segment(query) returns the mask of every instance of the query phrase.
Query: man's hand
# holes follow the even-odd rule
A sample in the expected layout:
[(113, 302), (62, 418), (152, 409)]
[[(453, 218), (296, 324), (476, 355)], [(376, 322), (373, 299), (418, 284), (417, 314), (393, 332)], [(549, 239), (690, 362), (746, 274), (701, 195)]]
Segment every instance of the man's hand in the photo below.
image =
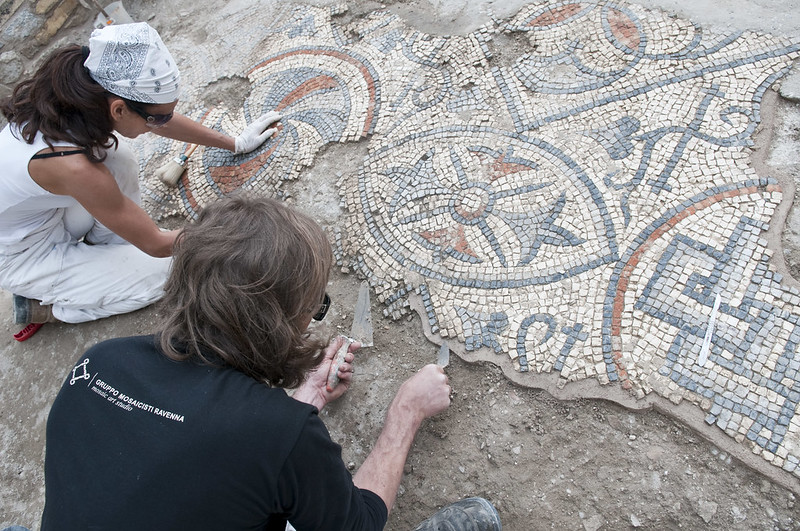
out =
[(433, 416), (446, 409), (450, 404), (450, 395), (451, 389), (448, 383), (448, 378), (441, 367), (433, 363), (425, 366), (402, 384), (395, 398), (393, 405), (397, 405), (402, 411), (415, 417), (412, 422), (421, 423), (424, 419)]
[(353, 342), (350, 346), (344, 360), (339, 368), (338, 375), (340, 380), (338, 385), (331, 391), (327, 391), (327, 379), (331, 364), (337, 351), (341, 347), (345, 340), (343, 336), (337, 336), (324, 351), (324, 358), (317, 368), (309, 373), (304, 383), (293, 394), (294, 399), (314, 406), (321, 411), (326, 404), (342, 396), (350, 387), (353, 371), (354, 352), (362, 345), (358, 342)]
[(245, 128), (240, 135), (235, 138), (235, 153), (240, 154), (247, 153), (254, 150), (260, 146), (270, 137), (277, 132), (277, 128), (266, 128), (270, 125), (273, 124), (281, 119), (282, 115), (274, 111), (271, 111), (264, 114)]

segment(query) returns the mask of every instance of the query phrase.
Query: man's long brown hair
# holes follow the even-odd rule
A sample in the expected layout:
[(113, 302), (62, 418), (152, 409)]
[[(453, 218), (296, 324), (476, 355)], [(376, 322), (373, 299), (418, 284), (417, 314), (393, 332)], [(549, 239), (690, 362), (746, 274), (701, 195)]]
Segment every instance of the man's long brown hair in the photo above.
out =
[(85, 54), (80, 46), (71, 45), (57, 50), (50, 55), (32, 77), (23, 81), (16, 86), (11, 95), (0, 104), (0, 109), (8, 121), (18, 127), (23, 140), (32, 145), (38, 131), (51, 148), (54, 141), (63, 141), (71, 143), (84, 149), (91, 160), (98, 162), (104, 160), (104, 150), (116, 146), (118, 141), (113, 134), (113, 128), (106, 91), (92, 79), (84, 66)]
[(210, 363), (222, 362), (260, 381), (286, 388), (296, 387), (303, 381), (308, 371), (318, 365), (325, 342), (310, 335), (304, 328), (309, 317), (317, 311), (323, 299), (332, 261), (331, 247), (322, 229), (315, 221), (275, 200), (237, 197), (216, 201), (202, 211), (197, 222), (185, 227), (176, 242), (172, 267), (161, 306), (164, 322), (160, 335), (160, 345), (166, 356), (176, 360), (194, 360)]

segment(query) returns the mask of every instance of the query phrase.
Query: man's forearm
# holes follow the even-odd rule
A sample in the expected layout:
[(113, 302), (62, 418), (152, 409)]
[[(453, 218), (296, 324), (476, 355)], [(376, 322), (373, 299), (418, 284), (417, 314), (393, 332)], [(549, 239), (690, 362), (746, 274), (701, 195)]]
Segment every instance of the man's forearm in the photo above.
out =
[(441, 367), (429, 363), (402, 385), (389, 408), (383, 429), (373, 449), (352, 480), (357, 487), (372, 491), (383, 500), (388, 510), (391, 511), (401, 480), (406, 458), (412, 445), (416, 434), (423, 420), (446, 409), (450, 403), (450, 388), (447, 377)]
[(384, 502), (388, 510), (392, 509), (400, 483), (406, 459), (422, 421), (418, 413), (394, 401), (389, 408), (383, 429), (373, 449), (353, 478), (354, 484), (360, 488), (370, 490), (379, 496)]

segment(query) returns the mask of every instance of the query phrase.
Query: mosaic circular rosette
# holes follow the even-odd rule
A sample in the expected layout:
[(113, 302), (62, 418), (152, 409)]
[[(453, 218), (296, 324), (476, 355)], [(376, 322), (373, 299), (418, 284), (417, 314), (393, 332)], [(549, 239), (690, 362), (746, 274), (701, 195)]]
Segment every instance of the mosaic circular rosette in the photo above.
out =
[(366, 61), (354, 54), (331, 48), (303, 48), (282, 52), (266, 59), (252, 68), (248, 74), (252, 89), (242, 110), (214, 109), (202, 120), (205, 125), (233, 136), (264, 113), (274, 110), (282, 114), (278, 133), (255, 151), (240, 156), (217, 148), (205, 148), (202, 153), (202, 164), (192, 163), (183, 182), (182, 198), (184, 206), (191, 216), (196, 216), (199, 207), (215, 197), (225, 196), (239, 189), (248, 189), (264, 195), (277, 195), (282, 181), (297, 179), (302, 169), (312, 164), (316, 154), (328, 143), (355, 141), (373, 132), (379, 109), (379, 97), (376, 71)]
[[(347, 194), (351, 216), (347, 232), (364, 236), (350, 239), (355, 251), (363, 256), (371, 270), (379, 272), (384, 285), (375, 288), (384, 299), (408, 283), (442, 286), (433, 304), (443, 334), (465, 338), (463, 305), (465, 296), (471, 300), (469, 312), (484, 311), (491, 313), (489, 301), (515, 290), (523, 291), (557, 283), (617, 259), (615, 230), (599, 190), (578, 163), (546, 141), (484, 127), (455, 126), (414, 134), (371, 152), (353, 190)], [(496, 309), (507, 313), (507, 301), (497, 300)], [(507, 352), (512, 349), (506, 344), (500, 348)]]

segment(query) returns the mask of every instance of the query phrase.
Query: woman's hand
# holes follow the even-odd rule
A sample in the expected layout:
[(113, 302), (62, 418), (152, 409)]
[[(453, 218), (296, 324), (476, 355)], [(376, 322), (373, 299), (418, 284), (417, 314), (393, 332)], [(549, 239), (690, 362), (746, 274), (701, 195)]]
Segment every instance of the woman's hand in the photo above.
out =
[(243, 130), (239, 135), (235, 137), (234, 148), (234, 154), (243, 154), (255, 150), (278, 131), (277, 127), (268, 127), (279, 121), (282, 117), (277, 111), (271, 111), (262, 115)]
[(327, 380), (330, 367), (336, 353), (345, 341), (344, 336), (338, 336), (325, 348), (323, 359), (319, 366), (309, 373), (305, 381), (292, 395), (294, 399), (314, 406), (321, 411), (326, 404), (340, 397), (350, 388), (353, 372), (354, 353), (362, 345), (358, 342), (353, 342), (348, 349), (344, 361), (340, 366), (338, 371), (339, 383), (331, 392), (327, 390)]

